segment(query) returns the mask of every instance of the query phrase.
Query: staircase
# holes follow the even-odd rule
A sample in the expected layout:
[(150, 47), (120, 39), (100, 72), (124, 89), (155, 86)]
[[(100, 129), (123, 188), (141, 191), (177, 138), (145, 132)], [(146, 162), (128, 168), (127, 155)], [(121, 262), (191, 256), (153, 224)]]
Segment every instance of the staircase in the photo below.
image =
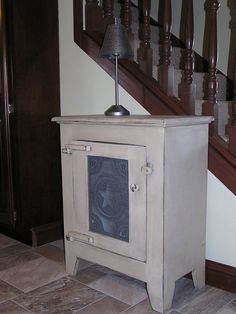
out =
[(209, 169), (220, 180), (236, 195), (236, 104), (233, 89), (234, 83), (217, 70), (217, 12), (219, 4), (217, 0), (206, 1), (209, 20), (209, 47), (208, 60), (204, 60), (198, 54), (193, 51), (193, 0), (185, 1), (186, 13), (184, 25), (185, 33), (182, 42), (170, 34), (172, 13), (171, 0), (160, 1), (159, 10), (159, 23), (150, 18), (151, 0), (140, 1), (141, 8), (134, 6), (130, 0), (103, 0), (103, 5), (100, 6), (97, 0), (74, 0), (74, 41), (107, 72), (114, 78), (114, 66), (113, 62), (99, 57), (99, 52), (106, 27), (115, 17), (120, 17), (128, 32), (134, 52), (133, 60), (121, 60), (119, 70), (119, 82), (150, 114), (165, 115), (175, 114), (180, 115), (213, 115), (215, 120), (210, 127), (209, 142)]

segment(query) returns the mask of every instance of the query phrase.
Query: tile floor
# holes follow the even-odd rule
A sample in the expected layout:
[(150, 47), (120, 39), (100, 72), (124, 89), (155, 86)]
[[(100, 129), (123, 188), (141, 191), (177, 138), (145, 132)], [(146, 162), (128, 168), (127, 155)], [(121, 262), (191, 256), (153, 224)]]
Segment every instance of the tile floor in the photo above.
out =
[[(89, 314), (114, 314), (118, 313), (129, 314), (153, 314), (157, 313), (151, 309), (144, 283), (128, 277), (101, 266), (84, 262), (84, 267), (76, 277), (68, 276), (65, 272), (63, 242), (59, 240), (35, 249), (0, 234), (0, 313), (9, 314), (49, 313), (62, 314), (72, 313)], [(182, 278), (177, 282), (172, 309), (167, 313), (172, 314), (198, 314), (202, 313), (211, 314), (236, 314), (236, 295), (208, 286), (200, 290), (194, 289), (191, 279)]]

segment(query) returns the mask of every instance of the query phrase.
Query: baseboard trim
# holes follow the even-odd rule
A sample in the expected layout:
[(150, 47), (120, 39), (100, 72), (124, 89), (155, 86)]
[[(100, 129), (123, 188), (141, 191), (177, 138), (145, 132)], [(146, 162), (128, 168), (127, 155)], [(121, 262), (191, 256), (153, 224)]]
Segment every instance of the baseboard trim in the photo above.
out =
[(32, 234), (32, 246), (35, 247), (63, 238), (63, 225), (61, 220), (59, 221), (57, 221), (47, 224), (32, 228), (31, 230)]
[(234, 267), (226, 265), (212, 261), (206, 260), (206, 282), (207, 284), (230, 292), (236, 293), (236, 267)]

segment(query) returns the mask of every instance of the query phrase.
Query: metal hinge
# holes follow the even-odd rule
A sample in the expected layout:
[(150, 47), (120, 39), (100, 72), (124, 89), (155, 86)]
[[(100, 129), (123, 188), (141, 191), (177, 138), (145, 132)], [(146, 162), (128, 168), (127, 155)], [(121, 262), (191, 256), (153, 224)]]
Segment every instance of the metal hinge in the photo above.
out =
[(73, 143), (69, 145), (64, 148), (62, 148), (62, 152), (63, 154), (67, 154), (71, 155), (73, 151), (81, 151), (88, 152), (92, 150), (92, 147), (88, 145), (78, 145)]
[(67, 154), (71, 155), (72, 154), (72, 150), (68, 148), (62, 148), (62, 152), (63, 154)]
[(8, 114), (10, 114), (14, 113), (14, 105), (12, 104), (8, 104)]
[(17, 212), (15, 210), (13, 213), (13, 221), (15, 222), (17, 219)]

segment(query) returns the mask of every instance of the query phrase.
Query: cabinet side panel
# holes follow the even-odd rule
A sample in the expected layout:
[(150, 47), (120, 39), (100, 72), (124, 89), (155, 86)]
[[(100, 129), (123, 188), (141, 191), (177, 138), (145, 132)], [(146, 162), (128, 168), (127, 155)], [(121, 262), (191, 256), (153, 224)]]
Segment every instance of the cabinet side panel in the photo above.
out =
[(208, 125), (197, 125), (193, 126), (168, 128), (165, 133), (165, 158), (164, 191), (164, 257), (165, 279), (173, 278), (177, 279), (189, 272), (199, 267), (204, 267), (205, 253), (206, 196), (207, 188), (207, 155), (208, 147), (207, 143), (208, 137)]

